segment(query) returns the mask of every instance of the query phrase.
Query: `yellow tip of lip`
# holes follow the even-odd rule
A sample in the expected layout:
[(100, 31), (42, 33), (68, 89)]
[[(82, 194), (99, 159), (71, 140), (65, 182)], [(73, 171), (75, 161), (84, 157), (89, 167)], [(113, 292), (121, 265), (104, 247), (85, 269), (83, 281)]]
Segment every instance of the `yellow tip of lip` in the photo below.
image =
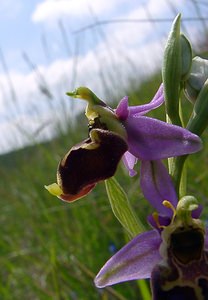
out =
[(71, 91), (73, 92), (66, 92), (66, 94), (67, 96), (76, 97), (76, 91)]
[(47, 186), (46, 185), (44, 186), (49, 192), (50, 193), (53, 195), (59, 197), (62, 193), (63, 195), (63, 192), (60, 187), (57, 183), (52, 183), (54, 184), (51, 184)]
[(77, 88), (73, 91), (66, 92), (66, 95), (71, 97), (85, 99), (83, 100), (88, 100), (88, 99), (92, 93), (88, 88), (82, 87), (78, 87), (80, 88)]

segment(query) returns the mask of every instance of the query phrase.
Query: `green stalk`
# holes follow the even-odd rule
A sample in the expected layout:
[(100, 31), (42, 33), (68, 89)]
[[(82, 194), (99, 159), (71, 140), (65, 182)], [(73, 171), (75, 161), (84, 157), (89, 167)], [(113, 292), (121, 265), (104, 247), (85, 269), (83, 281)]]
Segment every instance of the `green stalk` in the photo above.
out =
[(171, 175), (173, 179), (176, 191), (179, 198), (180, 199), (186, 192), (186, 170), (183, 171), (184, 164), (188, 156), (189, 155), (184, 155), (176, 158), (174, 158), (174, 163), (172, 164)]
[(143, 300), (150, 300), (152, 299), (150, 290), (146, 280), (144, 278), (143, 280), (139, 280), (138, 279), (137, 284), (140, 290), (142, 297)]

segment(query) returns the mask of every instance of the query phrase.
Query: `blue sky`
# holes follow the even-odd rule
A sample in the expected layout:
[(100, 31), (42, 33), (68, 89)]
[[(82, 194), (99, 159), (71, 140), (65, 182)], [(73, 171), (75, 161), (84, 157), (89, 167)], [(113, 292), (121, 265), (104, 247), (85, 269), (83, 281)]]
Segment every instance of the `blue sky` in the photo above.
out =
[(12, 69), (22, 70), (24, 69), (23, 64), (21, 60), (21, 52), (25, 50), (33, 55), (37, 49), (40, 50), (38, 44), (40, 44), (40, 29), (31, 22), (31, 16), (35, 8), (39, 1), (0, 0), (0, 14), (1, 18), (0, 37), (0, 45), (3, 52), (5, 56), (8, 67)]
[[(0, 60), (0, 136), (1, 140), (0, 153), (17, 148), (34, 141), (51, 137), (56, 131), (58, 121), (64, 127), (64, 118), (73, 119), (72, 110), (72, 101), (65, 96), (65, 92), (81, 85), (86, 85), (96, 92), (101, 98), (120, 97), (126, 91), (129, 75), (133, 78), (138, 78), (138, 84), (146, 74), (149, 74), (161, 66), (164, 45), (172, 22), (152, 22), (112, 23), (83, 30), (79, 33), (74, 32), (98, 21), (116, 19), (137, 20), (152, 18), (157, 19), (168, 18), (172, 21), (178, 12), (182, 12), (182, 18), (195, 17), (200, 14), (205, 17), (208, 15), (208, 5), (206, 1), (186, 0), (133, 0), (129, 1), (123, 0), (33, 0), (29, 1), (21, 0), (0, 0), (0, 47), (5, 61)], [(202, 22), (185, 22), (183, 29), (192, 43), (196, 43), (197, 39), (202, 38), (204, 28)], [(76, 105), (76, 109), (84, 109), (81, 102)], [(5, 62), (7, 67), (9, 73), (5, 73)], [(27, 54), (27, 59), (23, 59), (23, 53)]]

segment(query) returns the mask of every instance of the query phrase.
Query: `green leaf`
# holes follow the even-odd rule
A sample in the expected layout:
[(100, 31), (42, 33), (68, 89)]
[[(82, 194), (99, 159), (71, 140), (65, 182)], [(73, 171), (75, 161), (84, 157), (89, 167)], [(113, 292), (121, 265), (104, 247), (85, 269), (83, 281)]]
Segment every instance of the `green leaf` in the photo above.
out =
[(112, 209), (113, 212), (116, 217), (122, 225), (127, 231), (130, 235), (132, 237), (133, 237), (144, 231), (145, 229), (143, 225), (136, 215), (132, 207), (126, 194), (115, 178), (114, 177), (105, 181), (106, 189), (107, 193)]

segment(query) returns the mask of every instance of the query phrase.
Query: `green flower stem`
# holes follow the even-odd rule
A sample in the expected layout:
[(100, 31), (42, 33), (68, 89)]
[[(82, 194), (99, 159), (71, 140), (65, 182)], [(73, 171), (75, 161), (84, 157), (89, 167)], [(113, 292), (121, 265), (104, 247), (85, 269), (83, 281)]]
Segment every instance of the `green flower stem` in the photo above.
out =
[(141, 296), (142, 294), (142, 299), (145, 300), (150, 300), (152, 299), (149, 287), (148, 286), (147, 282), (144, 278), (143, 280), (139, 280), (138, 279), (137, 284), (140, 290)]
[[(185, 156), (169, 158), (168, 160), (168, 164), (169, 172), (172, 177), (175, 184), (175, 186), (179, 199), (186, 194), (186, 193), (187, 172), (185, 162), (188, 155), (183, 155)], [(181, 98), (179, 94), (179, 115), (182, 127), (185, 127), (184, 123), (182, 109)], [(167, 122), (170, 123), (170, 120), (167, 115)], [(181, 86), (180, 93), (181, 95), (182, 89), (182, 88)]]
[[(197, 98), (197, 100), (194, 106), (194, 108), (192, 116), (189, 121), (187, 127), (187, 129), (196, 134), (200, 137), (203, 132), (208, 124), (208, 108), (207, 110), (208, 104), (208, 80), (207, 80), (204, 85)], [(184, 178), (186, 174), (186, 171), (183, 172), (183, 170), (184, 164), (188, 156), (189, 155), (185, 155), (180, 157), (174, 158), (170, 165), (169, 163), (170, 174), (172, 175), (175, 185), (176, 190), (180, 199), (181, 197), (185, 195), (186, 189), (186, 179)]]
[(180, 181), (179, 192), (179, 199), (187, 194), (187, 169), (185, 161), (184, 160), (183, 167)]
[(186, 194), (186, 169), (183, 169), (184, 167), (185, 162), (188, 156), (189, 155), (184, 155), (176, 158), (174, 158), (174, 162), (173, 164), (172, 162), (170, 175), (172, 176), (177, 194), (179, 199)]

